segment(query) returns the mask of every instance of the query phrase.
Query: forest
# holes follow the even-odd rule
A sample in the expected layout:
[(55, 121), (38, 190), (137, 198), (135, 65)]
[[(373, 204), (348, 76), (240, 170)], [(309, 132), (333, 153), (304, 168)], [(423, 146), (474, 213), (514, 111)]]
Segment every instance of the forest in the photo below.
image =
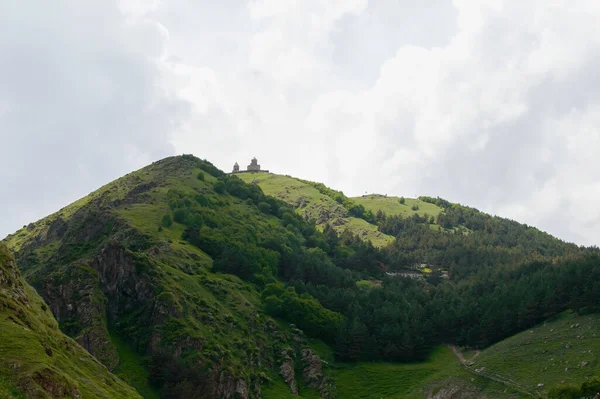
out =
[[(406, 218), (379, 213), (374, 216), (381, 231), (396, 236), (396, 242), (380, 250), (349, 233), (339, 234), (327, 226), (321, 231), (305, 221), (283, 202), (264, 195), (257, 185), (246, 184), (234, 176), (220, 173), (214, 190), (232, 195), (276, 220), (272, 228), (260, 229), (218, 211), (220, 204), (211, 202), (205, 197), (190, 198), (171, 190), (169, 202), (174, 219), (187, 225), (183, 238), (213, 257), (215, 270), (236, 275), (253, 283), (262, 294), (266, 312), (295, 324), (311, 336), (322, 338), (334, 347), (337, 358), (344, 361), (367, 360), (411, 361), (424, 359), (435, 345), (448, 343), (483, 348), (569, 308), (582, 313), (600, 311), (600, 272), (597, 248), (582, 248), (566, 243), (536, 229), (505, 219), (485, 215), (474, 209), (452, 204), (442, 199), (424, 198), (445, 207), (436, 220), (441, 229), (431, 229), (432, 217), (416, 215)], [(416, 263), (432, 265), (434, 270), (424, 281), (391, 276), (385, 272), (402, 270)], [(442, 268), (449, 271), (449, 279), (440, 278)]]

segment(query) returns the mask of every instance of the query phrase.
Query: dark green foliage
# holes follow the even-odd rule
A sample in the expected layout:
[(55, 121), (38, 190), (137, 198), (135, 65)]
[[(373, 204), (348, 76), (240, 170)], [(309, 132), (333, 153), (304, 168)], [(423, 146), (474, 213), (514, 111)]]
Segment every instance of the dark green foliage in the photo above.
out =
[(362, 359), (366, 359), (373, 356), (376, 349), (375, 344), (372, 338), (369, 334), (367, 327), (356, 317), (351, 320), (345, 319), (340, 328), (336, 339), (335, 352), (337, 358), (347, 361), (356, 361)]
[(400, 197), (399, 202), (400, 204), (404, 205), (405, 203), (406, 202), (404, 197)]
[(454, 205), (450, 202), (446, 200), (439, 197), (435, 198), (426, 196), (419, 196), (418, 199), (424, 202), (430, 203), (436, 205), (441, 208), (446, 209)]
[(185, 224), (187, 218), (189, 213), (186, 209), (176, 209), (173, 213), (173, 220), (178, 223)]
[(548, 393), (548, 397), (552, 399), (566, 399), (595, 398), (600, 392), (600, 378), (594, 377), (585, 381), (579, 386), (568, 384), (560, 384), (551, 388)]
[(548, 397), (552, 399), (578, 399), (582, 397), (581, 391), (578, 387), (566, 384), (562, 384), (554, 387), (550, 389), (548, 393)]
[(226, 188), (225, 184), (221, 181), (219, 181), (215, 183), (214, 188), (215, 192), (219, 194), (223, 194), (226, 192)]
[(267, 214), (271, 212), (271, 207), (268, 203), (264, 202), (260, 202), (258, 205), (258, 209), (262, 212)]
[(213, 164), (206, 160), (202, 160), (190, 154), (185, 154), (180, 157), (183, 161), (187, 161), (191, 164), (202, 170), (215, 177), (219, 177), (225, 175), (225, 173), (213, 165)]
[(416, 204), (415, 204), (410, 208), (414, 211), (418, 211), (419, 210), (419, 206)]
[(293, 287), (285, 288), (282, 283), (267, 284), (261, 295), (267, 313), (276, 317), (281, 317), (292, 321), (309, 336), (319, 338), (326, 342), (333, 343), (343, 318), (341, 314), (323, 308), (320, 303), (308, 294), (298, 295)]
[(410, 266), (420, 263), (426, 263), (441, 269), (448, 270), (452, 279), (459, 280), (483, 268), (522, 263), (536, 259), (546, 259), (555, 257), (583, 255), (594, 251), (566, 243), (536, 229), (508, 220), (483, 214), (471, 208), (454, 205), (438, 215), (437, 223), (446, 228), (454, 228), (454, 231), (439, 231), (430, 228), (427, 224), (431, 222), (431, 217), (415, 214), (409, 217), (393, 216), (382, 217), (377, 220), (380, 231), (395, 236), (396, 240), (388, 250), (397, 265)]
[(164, 215), (161, 221), (161, 225), (164, 227), (168, 228), (172, 226), (173, 221), (172, 220), (171, 215), (167, 214), (168, 215)]
[(197, 176), (198, 179), (202, 181), (205, 181), (205, 173), (203, 172), (199, 172)]
[(151, 385), (161, 392), (161, 398), (176, 399), (186, 399), (190, 398), (197, 399), (208, 399), (214, 397), (215, 384), (210, 378), (209, 371), (197, 364), (192, 366), (182, 359), (164, 351), (156, 351), (152, 356), (151, 360), (149, 377), (148, 378)]
[(580, 389), (582, 396), (588, 397), (592, 397), (600, 392), (600, 378), (598, 377), (594, 377), (584, 382), (581, 385)]

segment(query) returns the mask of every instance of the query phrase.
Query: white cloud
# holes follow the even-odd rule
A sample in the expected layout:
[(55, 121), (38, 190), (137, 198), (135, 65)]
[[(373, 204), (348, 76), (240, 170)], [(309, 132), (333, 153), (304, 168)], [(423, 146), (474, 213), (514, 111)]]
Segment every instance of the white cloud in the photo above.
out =
[(62, 1), (45, 4), (31, 1), (7, 2), (0, 4), (0, 65), (0, 101), (3, 110), (0, 116), (0, 169), (3, 224), (0, 233), (9, 233), (22, 225), (54, 211), (127, 172), (175, 152), (169, 138), (187, 116), (188, 108), (167, 85), (163, 58), (167, 49), (168, 31), (158, 22), (142, 16), (124, 15), (115, 1)]
[[(600, 66), (600, 3), (590, 0), (465, 1), (432, 0), (428, 2), (347, 0), (270, 0), (203, 2), (147, 0), (81, 3), (64, 0), (50, 11), (20, 1), (18, 7), (0, 9), (0, 50), (16, 56), (0, 60), (0, 132), (11, 132), (11, 155), (0, 161), (11, 192), (28, 192), (18, 182), (44, 164), (62, 180), (27, 180), (28, 184), (42, 184), (56, 201), (43, 207), (38, 200), (13, 202), (19, 210), (12, 224), (64, 205), (64, 201), (150, 160), (175, 152), (193, 152), (227, 170), (237, 160), (242, 166), (254, 155), (271, 170), (324, 182), (353, 196), (372, 191), (400, 195), (437, 195), (541, 227), (560, 237), (587, 244), (598, 244), (600, 235), (594, 228), (600, 216), (594, 205), (600, 198), (600, 170), (593, 158), (599, 152), (600, 78), (596, 77)], [(36, 151), (32, 143), (44, 143), (44, 151)], [(26, 153), (37, 162), (21, 161)]]

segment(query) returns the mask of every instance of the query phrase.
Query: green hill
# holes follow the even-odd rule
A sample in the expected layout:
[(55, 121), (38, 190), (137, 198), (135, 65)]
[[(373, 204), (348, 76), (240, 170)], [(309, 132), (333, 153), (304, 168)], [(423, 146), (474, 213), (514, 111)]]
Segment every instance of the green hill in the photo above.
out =
[(537, 229), (437, 198), (421, 197), (415, 200), (380, 197), (350, 198), (319, 183), (265, 173), (226, 174), (207, 161), (186, 155), (161, 160), (111, 183), (59, 211), (8, 236), (3, 242), (13, 251), (26, 280), (38, 291), (59, 323), (59, 327), (108, 368), (124, 378), (146, 398), (273, 398), (295, 396), (303, 398), (450, 397), (459, 391), (463, 397), (501, 397), (504, 392), (522, 396), (523, 390), (461, 368), (446, 349), (438, 350), (446, 344), (485, 348), (569, 309), (581, 314), (600, 312), (600, 272), (597, 248), (582, 248), (561, 241)]
[(390, 216), (398, 216), (409, 217), (415, 214), (422, 216), (428, 215), (436, 218), (443, 209), (437, 205), (417, 199), (389, 196), (391, 197), (375, 194), (365, 195), (359, 197), (351, 197), (352, 200), (374, 213), (381, 211)]
[(587, 381), (596, 384), (596, 390), (600, 385), (595, 378), (600, 377), (600, 314), (578, 316), (569, 311), (495, 344), (481, 352), (472, 350), (459, 355), (465, 359), (464, 366), (448, 348), (438, 349), (427, 362), (412, 364), (363, 363), (349, 367), (342, 366), (335, 370), (335, 377), (341, 387), (338, 391), (342, 397), (363, 398), (421, 398), (435, 392), (456, 390), (464, 397), (512, 397), (516, 398), (539, 397), (548, 397), (551, 390), (567, 385), (578, 387)]
[(545, 322), (498, 343), (481, 352), (470, 365), (470, 369), (479, 370), (482, 375), (491, 376), (517, 384), (534, 393), (538, 392), (545, 397), (551, 388), (561, 384), (570, 384), (577, 385), (600, 375), (600, 364), (598, 356), (600, 352), (600, 314), (578, 316), (569, 312), (559, 316), (557, 320)]
[[(343, 203), (347, 198), (340, 193), (330, 189), (324, 190), (325, 186), (287, 176), (260, 172), (258, 173), (240, 173), (235, 175), (246, 182), (258, 184), (265, 194), (269, 195), (282, 200), (295, 208), (297, 212), (310, 222), (315, 224), (321, 228), (326, 224), (330, 225), (339, 233), (347, 230), (365, 240), (371, 241), (376, 247), (382, 247), (393, 242), (393, 237), (379, 231), (376, 225), (369, 222), (362, 218), (353, 216)], [(334, 194), (340, 195), (339, 200), (335, 199)]]
[(0, 397), (5, 398), (46, 397), (59, 398), (140, 398), (135, 390), (113, 375), (101, 364), (76, 343), (61, 332), (56, 321), (45, 303), (29, 285), (24, 282), (17, 269), (13, 258), (4, 245), (0, 243)]
[[(210, 164), (190, 156), (169, 158), (127, 175), (52, 215), (28, 226), (6, 238), (5, 242), (15, 252), (24, 275), (45, 299), (64, 332), (72, 337), (110, 369), (122, 375), (148, 397), (167, 392), (174, 397), (257, 397), (264, 387), (288, 374), (288, 385), (298, 386), (308, 393), (328, 390), (327, 378), (321, 370), (306, 381), (302, 377), (302, 351), (310, 348), (302, 331), (269, 317), (265, 312), (260, 287), (275, 283), (280, 253), (270, 248), (285, 246), (293, 257), (305, 250), (303, 242), (314, 233), (291, 210), (286, 214), (280, 204), (236, 179), (222, 183), (227, 176)], [(313, 299), (300, 298), (296, 293), (274, 287), (271, 295), (281, 295), (285, 303), (273, 303), (269, 312), (277, 316), (286, 309), (304, 316), (293, 319), (305, 332), (317, 328), (321, 337), (329, 327), (334, 336), (341, 315), (323, 308)], [(284, 373), (279, 371), (287, 362), (291, 365)], [(294, 377), (296, 367), (300, 374)]]

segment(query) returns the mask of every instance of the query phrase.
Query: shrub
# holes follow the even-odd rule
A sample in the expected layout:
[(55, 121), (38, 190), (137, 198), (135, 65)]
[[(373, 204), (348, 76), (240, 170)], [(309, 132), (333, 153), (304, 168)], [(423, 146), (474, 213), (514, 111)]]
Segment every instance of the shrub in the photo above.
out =
[(264, 202), (260, 202), (258, 205), (259, 210), (263, 213), (265, 213), (267, 214), (271, 212), (271, 207), (268, 203)]
[(163, 216), (161, 223), (162, 227), (166, 227), (167, 228), (171, 227), (173, 222), (171, 216), (168, 214), (167, 214)]
[(197, 176), (198, 179), (202, 181), (205, 181), (205, 176), (204, 172), (199, 172)]
[(222, 181), (219, 181), (215, 183), (214, 188), (215, 192), (216, 192), (220, 194), (224, 194), (226, 190), (226, 186), (225, 185)]
[(419, 210), (419, 206), (416, 204), (415, 204), (410, 208), (414, 211), (418, 211)]
[(173, 214), (173, 218), (175, 222), (183, 224), (185, 224), (187, 213), (185, 209), (176, 209)]
[(404, 197), (402, 197), (399, 199), (399, 203), (403, 205), (406, 203), (404, 202), (406, 202)]
[(548, 397), (554, 399), (573, 399), (580, 398), (582, 393), (580, 389), (575, 386), (571, 385), (562, 384), (554, 387), (550, 389), (548, 393)]

